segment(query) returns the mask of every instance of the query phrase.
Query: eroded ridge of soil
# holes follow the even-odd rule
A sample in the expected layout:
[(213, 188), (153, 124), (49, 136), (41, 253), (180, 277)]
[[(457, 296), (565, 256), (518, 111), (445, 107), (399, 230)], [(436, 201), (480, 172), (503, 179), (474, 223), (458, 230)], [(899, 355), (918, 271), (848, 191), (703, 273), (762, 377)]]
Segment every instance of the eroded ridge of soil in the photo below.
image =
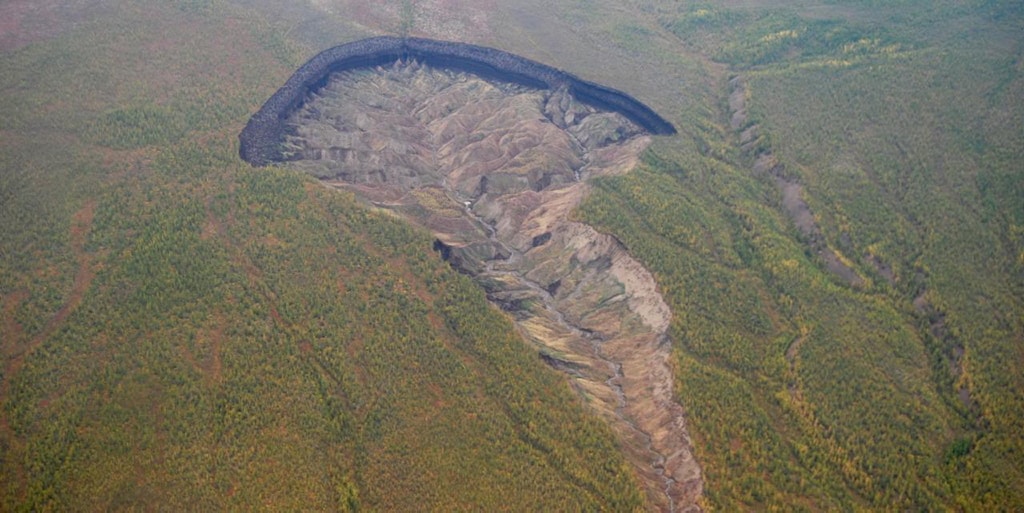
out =
[(287, 121), (284, 155), (296, 167), (431, 229), (438, 239), (434, 247), (455, 266), (475, 276), (494, 302), (513, 315), (522, 334), (537, 346), (545, 361), (566, 373), (587, 404), (612, 425), (645, 486), (652, 510), (694, 512), (703, 489), (700, 469), (694, 458), (683, 409), (673, 398), (668, 329), (670, 313), (649, 272), (630, 256), (616, 239), (568, 218), (588, 191), (588, 177), (628, 172), (650, 138), (620, 114), (600, 111), (578, 102), (564, 90), (544, 91), (484, 80), (471, 74), (423, 66), (414, 62), (398, 62), (392, 66), (338, 72)]
[[(747, 87), (744, 77), (738, 76), (730, 80), (729, 112), (731, 128), (739, 134), (739, 140), (742, 149), (754, 158), (753, 173), (760, 175), (768, 174), (778, 187), (782, 197), (782, 207), (801, 234), (806, 238), (810, 247), (822, 260), (828, 270), (853, 287), (861, 288), (865, 285), (863, 278), (829, 245), (818, 224), (810, 207), (804, 198), (804, 187), (793, 174), (787, 173), (784, 165), (774, 155), (771, 148), (764, 145), (761, 139), (760, 125), (748, 123), (747, 96)], [(885, 271), (883, 263), (879, 262), (879, 272), (888, 277), (892, 270)]]

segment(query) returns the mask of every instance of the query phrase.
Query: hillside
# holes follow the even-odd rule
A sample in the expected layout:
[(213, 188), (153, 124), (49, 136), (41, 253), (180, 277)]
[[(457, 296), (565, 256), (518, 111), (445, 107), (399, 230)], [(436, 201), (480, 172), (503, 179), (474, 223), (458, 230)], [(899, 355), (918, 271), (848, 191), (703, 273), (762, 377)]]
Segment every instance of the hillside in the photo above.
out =
[[(638, 374), (601, 376), (593, 358), (629, 355), (630, 351), (574, 353), (570, 336), (557, 352), (544, 332), (555, 325), (582, 337), (588, 322), (612, 327), (635, 311), (630, 294), (604, 305), (615, 285), (600, 258), (580, 260), (572, 241), (604, 240), (608, 257), (647, 277), (641, 288), (670, 312), (657, 322), (621, 323), (622, 334), (666, 342), (648, 346), (672, 376), (671, 403), (683, 411), (704, 510), (1024, 510), (1024, 172), (1024, 10), (1015, 1), (726, 1), (714, 3), (413, 0), (381, 2), (229, 0), (14, 2), (0, 8), (0, 509), (345, 510), (665, 510), (651, 492), (651, 473), (636, 465), (647, 446), (622, 426), (638, 418), (656, 422), (663, 409), (617, 407), (604, 388)], [(582, 158), (546, 125), (489, 126), (487, 134), (520, 143), (542, 132), (552, 144), (528, 164), (557, 167), (544, 181), (523, 166), (482, 187), (466, 156), (488, 154), (487, 141), (467, 138), (455, 149), (466, 180), (457, 200), (426, 188), (389, 204), (313, 164), (255, 168), (238, 158), (238, 136), (251, 116), (309, 57), (336, 45), (378, 35), (430, 37), (498, 48), (629, 94), (675, 125), (676, 136), (632, 138), (576, 186), (561, 165)], [(473, 246), (538, 252), (497, 269), (471, 251), (458, 272), (434, 250)], [(528, 183), (542, 205), (567, 184), (558, 214), (518, 213), (520, 182)], [(551, 98), (525, 95), (469, 114), (491, 120)], [(653, 385), (638, 379), (625, 403), (640, 405)], [(315, 133), (299, 147), (310, 156), (323, 149)], [(463, 198), (481, 206), (458, 225)], [(501, 279), (480, 280), (481, 269), (502, 272)]]
[(606, 425), (586, 415), (565, 383), (516, 337), (509, 321), (486, 303), (483, 292), (436, 256), (426, 233), (357, 205), (350, 195), (334, 192), (294, 172), (252, 168), (237, 158), (237, 134), (254, 108), (289, 74), (295, 53), (259, 19), (226, 5), (191, 13), (188, 5), (158, 7), (142, 1), (91, 18), (63, 35), (4, 53), (2, 223), (3, 354), (0, 480), (2, 510), (133, 509), (213, 510), (366, 509), (563, 509), (574, 506), (634, 509), (641, 497)]
[[(264, 144), (283, 153), (282, 165), (317, 176), (328, 185), (353, 192), (365, 202), (429, 229), (436, 239), (432, 247), (456, 269), (474, 277), (489, 299), (514, 319), (517, 329), (549, 365), (565, 372), (586, 406), (610, 423), (629, 462), (637, 472), (651, 507), (683, 511), (698, 505), (702, 484), (682, 408), (672, 394), (671, 345), (665, 335), (671, 315), (652, 277), (616, 239), (570, 217), (589, 192), (590, 179), (626, 173), (633, 169), (653, 137), (621, 114), (581, 102), (569, 87), (542, 89), (482, 77), (471, 72), (440, 68), (411, 59), (333, 73), (297, 110), (265, 133), (281, 133)], [(243, 157), (248, 129), (241, 134)]]
[(601, 182), (581, 216), (614, 233), (656, 274), (674, 313), (673, 335), (679, 344), (679, 393), (689, 412), (710, 501), (724, 508), (891, 509), (1014, 510), (1024, 502), (1020, 431), (1024, 408), (1019, 368), (1024, 346), (1021, 216), (1024, 182), (1020, 168), (1023, 119), (1022, 12), (1013, 2), (965, 4), (910, 2), (884, 7), (872, 2), (790, 8), (785, 1), (645, 10), (679, 44), (720, 64), (717, 116), (690, 129), (692, 151), (667, 143), (655, 146), (639, 172)]

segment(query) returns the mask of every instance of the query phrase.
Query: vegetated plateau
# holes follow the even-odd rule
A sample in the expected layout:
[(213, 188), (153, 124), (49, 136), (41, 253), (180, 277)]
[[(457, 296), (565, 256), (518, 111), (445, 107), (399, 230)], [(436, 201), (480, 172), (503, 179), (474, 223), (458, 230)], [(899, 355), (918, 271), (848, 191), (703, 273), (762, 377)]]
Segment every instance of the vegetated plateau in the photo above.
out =
[[(563, 299), (615, 300), (606, 281), (584, 291), (576, 286), (614, 268), (577, 256), (577, 275), (556, 265), (518, 266), (562, 259), (585, 224), (647, 271), (666, 309), (673, 404), (681, 406), (704, 488), (697, 505), (706, 510), (889, 510), (1012, 511), (1024, 509), (1024, 201), (1024, 40), (1024, 8), (1015, 1), (796, 2), (781, 0), (675, 3), (639, 1), (312, 0), (12, 1), (0, 7), (0, 509), (353, 510), (571, 509), (629, 511), (660, 508), (614, 415), (593, 362), (537, 345), (541, 327), (598, 322)], [(461, 70), (439, 71), (424, 60), (336, 75), (311, 102), (289, 112), (288, 166), (253, 168), (239, 158), (238, 132), (303, 62), (340, 43), (384, 35), (454, 41), (500, 49), (641, 98), (679, 133), (648, 138), (614, 115), (561, 98), (559, 91), (472, 80)], [(480, 113), (462, 109), (466, 121), (491, 119), (487, 109), (518, 116), (522, 130), (486, 123), (481, 140), (458, 139), (449, 156), (465, 178), (397, 172), (422, 169), (421, 146), (402, 147), (382, 128), (399, 126), (333, 94), (390, 102), (425, 85), (458, 84), (488, 100)], [(501, 231), (530, 219), (525, 198), (542, 199), (570, 188), (563, 227), (505, 239)], [(489, 170), (469, 168), (525, 152), (538, 132), (554, 141), (480, 187)], [(365, 138), (315, 125), (314, 103), (370, 130)], [(405, 167), (372, 165), (382, 141)], [(416, 120), (400, 135), (422, 141), (435, 128)], [(618, 333), (652, 332), (638, 315)], [(451, 269), (438, 252), (460, 261), (475, 280)], [(566, 135), (602, 134), (593, 147)], [(353, 169), (335, 164), (345, 154), (364, 164)], [(536, 105), (553, 107), (538, 125)]]

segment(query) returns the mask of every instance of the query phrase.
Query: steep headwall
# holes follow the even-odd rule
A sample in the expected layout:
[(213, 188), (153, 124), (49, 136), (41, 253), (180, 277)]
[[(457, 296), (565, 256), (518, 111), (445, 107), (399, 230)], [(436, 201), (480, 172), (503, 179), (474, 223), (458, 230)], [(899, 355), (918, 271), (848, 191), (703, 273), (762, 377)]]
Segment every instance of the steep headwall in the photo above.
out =
[(335, 72), (390, 63), (400, 59), (414, 58), (430, 65), (467, 71), (481, 76), (543, 89), (565, 88), (580, 101), (601, 109), (618, 112), (652, 134), (667, 135), (676, 133), (674, 126), (645, 105), (623, 92), (580, 79), (558, 69), (503, 51), (469, 44), (414, 38), (384, 37), (366, 39), (330, 48), (315, 56), (300, 68), (263, 106), (250, 120), (240, 135), (240, 157), (253, 165), (263, 165), (282, 160), (279, 145), (283, 137), (283, 122), (293, 112), (300, 107), (309, 95), (325, 85), (330, 75)]

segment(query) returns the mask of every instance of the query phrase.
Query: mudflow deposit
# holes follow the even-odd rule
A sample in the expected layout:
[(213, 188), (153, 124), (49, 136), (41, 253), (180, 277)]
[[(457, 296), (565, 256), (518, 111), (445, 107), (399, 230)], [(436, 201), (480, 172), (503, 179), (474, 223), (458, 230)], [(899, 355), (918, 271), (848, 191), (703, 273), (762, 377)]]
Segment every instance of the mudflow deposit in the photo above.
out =
[(391, 62), (373, 61), (343, 69), (322, 65), (324, 76), (311, 78), (300, 98), (277, 98), (280, 110), (262, 119), (281, 120), (279, 125), (246, 128), (264, 138), (256, 144), (242, 136), (242, 156), (259, 165), (267, 154), (427, 228), (437, 236), (434, 249), (459, 269), (474, 276), (495, 303), (513, 316), (523, 336), (537, 347), (544, 361), (565, 373), (586, 403), (611, 424), (645, 487), (652, 510), (695, 511), (702, 491), (701, 471), (693, 457), (683, 410), (673, 397), (668, 328), (671, 315), (649, 272), (629, 256), (619, 240), (569, 218), (588, 191), (587, 178), (629, 172), (650, 140), (649, 132), (622, 114), (584, 103), (569, 82), (551, 84), (502, 81), (493, 67), (484, 79), (469, 66), (431, 66), (412, 55), (399, 55)]

